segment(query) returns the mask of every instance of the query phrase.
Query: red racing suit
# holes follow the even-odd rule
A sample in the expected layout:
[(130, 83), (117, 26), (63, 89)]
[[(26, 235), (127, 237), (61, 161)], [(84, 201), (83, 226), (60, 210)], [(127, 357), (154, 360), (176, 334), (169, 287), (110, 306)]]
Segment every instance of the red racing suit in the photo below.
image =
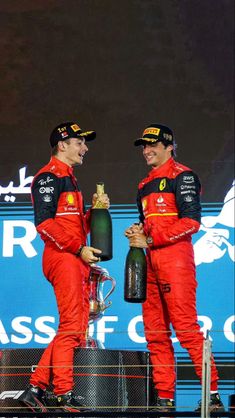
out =
[[(137, 199), (137, 203), (140, 215), (140, 220), (144, 225), (145, 235), (152, 237), (152, 242), (147, 251), (147, 299), (143, 306), (143, 316), (146, 338), (153, 368), (153, 381), (160, 397), (173, 398), (175, 389), (175, 369), (174, 352), (171, 337), (170, 323), (172, 325), (180, 344), (187, 349), (194, 364), (195, 370), (201, 380), (202, 374), (202, 362), (203, 342), (204, 338), (197, 321), (196, 300), (196, 290), (197, 284), (195, 274), (195, 268), (193, 248), (191, 241), (191, 235), (199, 230), (201, 209), (200, 202), (200, 193), (201, 187), (197, 175), (189, 168), (178, 163), (171, 157), (167, 162), (157, 168), (153, 168), (145, 179), (139, 185)], [(211, 375), (211, 390), (217, 390), (218, 374), (213, 360), (212, 362)]]
[(50, 373), (52, 372), (55, 395), (64, 394), (73, 388), (73, 365), (74, 349), (84, 337), (88, 326), (89, 310), (89, 295), (88, 280), (90, 268), (81, 258), (76, 256), (81, 244), (86, 245), (86, 239), (89, 228), (89, 211), (85, 215), (82, 195), (79, 189), (71, 167), (52, 156), (49, 163), (40, 170), (34, 178), (32, 185), (32, 198), (34, 209), (36, 229), (45, 243), (43, 258), (43, 270), (44, 274), (53, 287), (56, 297), (59, 314), (59, 325), (57, 334), (44, 352), (36, 370), (31, 376), (30, 383), (43, 389), (47, 387), (50, 381)]

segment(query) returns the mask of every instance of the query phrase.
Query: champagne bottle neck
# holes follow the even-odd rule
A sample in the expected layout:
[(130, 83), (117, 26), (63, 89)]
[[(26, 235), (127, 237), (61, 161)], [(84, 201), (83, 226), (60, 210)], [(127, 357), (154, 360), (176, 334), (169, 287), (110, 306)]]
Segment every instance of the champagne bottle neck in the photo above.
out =
[(96, 188), (96, 192), (98, 196), (98, 197), (103, 195), (104, 193), (104, 183), (97, 183)]
[(93, 205), (93, 209), (105, 209), (106, 207), (104, 203), (100, 201), (100, 197), (104, 194), (104, 183), (100, 183), (102, 182), (98, 183), (97, 184), (96, 186), (97, 200), (94, 206)]

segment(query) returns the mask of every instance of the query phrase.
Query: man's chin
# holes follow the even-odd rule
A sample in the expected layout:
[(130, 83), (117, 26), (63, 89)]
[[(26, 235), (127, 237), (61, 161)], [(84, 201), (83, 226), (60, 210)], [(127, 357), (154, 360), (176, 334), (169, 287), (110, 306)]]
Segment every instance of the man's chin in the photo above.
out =
[(83, 164), (83, 161), (78, 161), (80, 162), (76, 162), (72, 165), (76, 167), (77, 166), (79, 166)]

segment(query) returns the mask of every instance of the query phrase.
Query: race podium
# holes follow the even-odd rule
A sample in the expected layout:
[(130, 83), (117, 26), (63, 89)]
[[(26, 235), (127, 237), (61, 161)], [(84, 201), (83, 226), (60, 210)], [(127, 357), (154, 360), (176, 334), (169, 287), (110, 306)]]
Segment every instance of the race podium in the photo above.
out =
[[(151, 366), (148, 352), (140, 351), (111, 350), (95, 348), (77, 348), (75, 352), (74, 367), (75, 394), (83, 397), (87, 406), (98, 411), (146, 411), (154, 398), (154, 392), (151, 373)], [(30, 375), (35, 368), (43, 352), (43, 349), (2, 349), (0, 353), (0, 412), (22, 412), (18, 399), (29, 383)], [(177, 408), (185, 410), (185, 401), (181, 401), (183, 395), (191, 399), (191, 404), (187, 403), (189, 411), (193, 410), (201, 394), (201, 387), (190, 359), (179, 353), (176, 359), (177, 385)], [(220, 390), (224, 395), (229, 396), (234, 393), (234, 353), (229, 353), (225, 355), (218, 353), (215, 357), (220, 377)], [(48, 394), (48, 403), (52, 408), (56, 405), (51, 385)], [(229, 401), (230, 409), (234, 411), (234, 394)]]
[[(84, 397), (86, 405), (93, 409), (111, 411), (142, 410), (146, 410), (153, 395), (152, 381), (150, 376), (149, 353), (140, 351), (123, 351), (92, 348), (79, 348), (75, 350), (74, 367), (75, 394)], [(19, 410), (20, 406), (18, 399), (21, 394), (29, 383), (29, 378), (32, 372), (35, 368), (42, 354), (43, 349), (9, 349), (0, 351), (0, 411), (6, 410), (9, 412)], [(53, 408), (53, 398), (51, 386), (49, 389), (49, 395), (48, 402)]]

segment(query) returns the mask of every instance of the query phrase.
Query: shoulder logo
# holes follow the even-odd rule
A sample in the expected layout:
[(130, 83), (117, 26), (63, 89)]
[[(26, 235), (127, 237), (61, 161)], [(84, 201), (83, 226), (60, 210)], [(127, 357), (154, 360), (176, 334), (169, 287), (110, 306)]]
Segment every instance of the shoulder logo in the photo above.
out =
[(46, 194), (46, 195), (43, 196), (42, 199), (44, 202), (49, 203), (52, 201), (52, 197), (51, 196)]
[(194, 181), (194, 176), (192, 175), (187, 175), (183, 176), (183, 182), (186, 183), (193, 183)]
[(159, 186), (159, 190), (162, 191), (165, 189), (166, 185), (166, 179), (165, 178), (161, 180)]
[(189, 203), (193, 201), (193, 197), (190, 195), (188, 195), (184, 197), (184, 201)]

